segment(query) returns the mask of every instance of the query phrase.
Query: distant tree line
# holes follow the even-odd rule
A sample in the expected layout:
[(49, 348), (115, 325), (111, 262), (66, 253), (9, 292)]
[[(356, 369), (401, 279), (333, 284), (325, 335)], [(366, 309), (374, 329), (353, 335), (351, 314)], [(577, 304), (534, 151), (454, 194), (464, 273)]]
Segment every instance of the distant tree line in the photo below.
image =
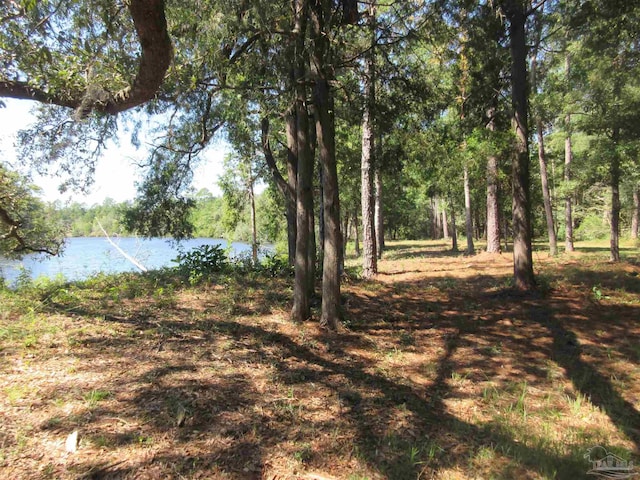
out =
[[(76, 202), (66, 205), (58, 202), (45, 206), (50, 222), (61, 226), (62, 230), (67, 237), (96, 237), (105, 236), (100, 226), (110, 235), (128, 236), (136, 234), (127, 228), (122, 214), (131, 207), (131, 202), (117, 202), (107, 197), (102, 203), (89, 206)], [(230, 204), (224, 196), (216, 197), (208, 189), (202, 189), (193, 196), (194, 204), (189, 216), (189, 220), (193, 228), (192, 233), (193, 237), (224, 238), (233, 241), (251, 242), (250, 212), (247, 205)], [(258, 243), (276, 243), (286, 235), (285, 219), (279, 220), (279, 209), (269, 189), (256, 195), (258, 234)]]

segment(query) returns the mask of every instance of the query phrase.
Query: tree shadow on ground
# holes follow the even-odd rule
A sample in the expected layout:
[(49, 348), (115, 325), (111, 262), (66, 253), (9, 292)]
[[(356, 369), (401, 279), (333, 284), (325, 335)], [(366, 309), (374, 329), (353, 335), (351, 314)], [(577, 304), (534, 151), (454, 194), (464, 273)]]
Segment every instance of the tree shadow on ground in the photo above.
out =
[(383, 256), (387, 260), (413, 259), (417, 258), (430, 257), (438, 258), (457, 257), (467, 256), (468, 254), (462, 250), (452, 250), (448, 244), (441, 242), (433, 241), (425, 249), (424, 244), (416, 245), (409, 242), (399, 242), (389, 246), (385, 247)]
[(627, 268), (623, 269), (614, 264), (605, 265), (601, 265), (596, 269), (579, 265), (567, 265), (548, 277), (558, 281), (565, 281), (575, 286), (586, 287), (588, 291), (593, 291), (593, 288), (637, 294), (640, 294), (640, 269), (629, 264)]
[[(604, 246), (589, 246), (579, 245), (576, 249), (576, 251), (586, 253), (600, 253), (606, 256), (610, 253), (610, 247)], [(620, 246), (619, 249), (620, 253), (625, 256), (629, 255), (638, 254), (638, 247), (630, 246)]]
[[(73, 351), (83, 370), (94, 371), (93, 361), (98, 358), (116, 363), (123, 372), (103, 387), (113, 392), (113, 399), (44, 425), (55, 433), (81, 427), (94, 445), (102, 442), (107, 451), (129, 447), (145, 450), (144, 439), (152, 437), (158, 446), (125, 462), (118, 458), (85, 458), (72, 469), (80, 478), (167, 478), (196, 477), (262, 478), (279, 469), (328, 471), (343, 479), (365, 467), (363, 475), (399, 479), (434, 476), (447, 469), (467, 469), (480, 476), (488, 472), (495, 478), (577, 478), (589, 468), (582, 456), (599, 434), (578, 436), (562, 448), (530, 425), (527, 418), (536, 418), (533, 424), (546, 422), (545, 410), (536, 403), (538, 393), (555, 392), (562, 381), (589, 400), (639, 450), (640, 416), (632, 401), (612, 382), (608, 349), (623, 351), (640, 340), (638, 305), (617, 306), (615, 311), (565, 291), (523, 296), (496, 286), (504, 279), (478, 274), (461, 281), (457, 276), (415, 280), (386, 285), (355, 282), (348, 293), (348, 330), (338, 334), (322, 331), (312, 322), (291, 327), (255, 316), (229, 316), (176, 303), (145, 311), (149, 315), (101, 315), (102, 322), (121, 332), (110, 336), (86, 334)], [(245, 312), (254, 300), (249, 294), (237, 298)], [(220, 292), (212, 292), (203, 303), (223, 302)], [(101, 312), (88, 308), (73, 314), (93, 318)], [(636, 379), (627, 381), (637, 391)]]

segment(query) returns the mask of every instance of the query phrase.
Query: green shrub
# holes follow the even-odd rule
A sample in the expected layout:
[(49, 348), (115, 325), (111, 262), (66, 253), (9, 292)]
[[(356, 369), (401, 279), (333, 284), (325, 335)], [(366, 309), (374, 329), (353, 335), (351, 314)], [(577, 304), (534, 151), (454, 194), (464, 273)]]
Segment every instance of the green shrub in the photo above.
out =
[(601, 216), (594, 214), (587, 214), (582, 220), (579, 226), (574, 233), (575, 240), (592, 240), (608, 238), (610, 228), (608, 224), (604, 222)]
[(229, 258), (226, 250), (217, 245), (202, 245), (186, 253), (182, 253), (173, 261), (177, 263), (176, 271), (192, 285), (211, 280), (214, 274), (222, 272), (243, 275), (263, 275), (271, 277), (281, 277), (293, 275), (293, 269), (288, 264), (286, 257), (277, 254), (269, 253), (265, 254), (258, 263), (254, 263), (250, 252), (244, 252)]
[(258, 269), (258, 265), (254, 264), (251, 252), (242, 252), (232, 256), (234, 257), (230, 260), (230, 264), (231, 270), (235, 273), (244, 274), (251, 273), (255, 273)]
[(262, 270), (271, 277), (281, 277), (293, 275), (293, 267), (290, 266), (286, 257), (278, 254), (266, 254), (261, 263)]
[(204, 281), (210, 280), (213, 274), (220, 272), (226, 268), (229, 264), (226, 252), (220, 245), (201, 245), (188, 252), (179, 254), (177, 258), (172, 261), (178, 263), (177, 271), (188, 280), (190, 284), (194, 285)]

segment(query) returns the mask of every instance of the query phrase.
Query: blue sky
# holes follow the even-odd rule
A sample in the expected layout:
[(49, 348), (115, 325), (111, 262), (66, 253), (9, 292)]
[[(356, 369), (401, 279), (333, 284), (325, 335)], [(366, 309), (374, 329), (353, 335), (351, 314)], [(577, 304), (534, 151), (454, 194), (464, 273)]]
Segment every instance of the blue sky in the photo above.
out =
[[(60, 200), (64, 202), (75, 201), (87, 204), (101, 203), (107, 196), (119, 202), (131, 199), (135, 196), (135, 181), (139, 179), (137, 168), (132, 162), (143, 160), (147, 154), (143, 149), (137, 150), (132, 146), (127, 138), (121, 138), (118, 146), (111, 144), (104, 153), (96, 168), (95, 182), (87, 196), (74, 193), (60, 194), (58, 190), (59, 180), (55, 178), (46, 178), (34, 176), (34, 182), (43, 189), (42, 198), (48, 201)], [(29, 112), (33, 105), (31, 101), (5, 100), (7, 108), (0, 108), (0, 153), (2, 161), (7, 162), (13, 166), (17, 166), (16, 152), (14, 146), (16, 132), (30, 124), (33, 119)], [(210, 148), (202, 154), (206, 156), (194, 176), (194, 187), (197, 190), (205, 187), (217, 195), (221, 193), (217, 185), (218, 176), (222, 173), (223, 159), (227, 151), (226, 143), (220, 142), (220, 144)]]

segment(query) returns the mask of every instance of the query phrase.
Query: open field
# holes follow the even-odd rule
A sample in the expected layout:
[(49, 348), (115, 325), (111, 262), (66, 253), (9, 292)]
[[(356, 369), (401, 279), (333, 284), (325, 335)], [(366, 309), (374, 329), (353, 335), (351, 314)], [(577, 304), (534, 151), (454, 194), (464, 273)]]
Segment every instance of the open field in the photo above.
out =
[[(629, 246), (622, 251), (626, 261), (612, 265), (602, 245), (578, 245), (580, 252), (551, 259), (542, 251), (533, 255), (541, 290), (521, 296), (510, 289), (511, 256), (453, 254), (438, 242), (391, 242), (376, 281), (344, 280), (345, 326), (340, 333), (323, 332), (313, 320), (296, 326), (288, 321), (291, 279), (225, 275), (214, 284), (185, 288), (160, 275), (105, 277), (79, 284), (45, 283), (19, 295), (6, 291), (0, 294), (0, 479), (86, 478), (141, 479), (489, 479), (588, 478), (587, 450), (598, 445), (628, 461), (640, 459), (640, 250)], [(78, 431), (77, 451), (68, 453), (64, 442), (73, 431)]]

